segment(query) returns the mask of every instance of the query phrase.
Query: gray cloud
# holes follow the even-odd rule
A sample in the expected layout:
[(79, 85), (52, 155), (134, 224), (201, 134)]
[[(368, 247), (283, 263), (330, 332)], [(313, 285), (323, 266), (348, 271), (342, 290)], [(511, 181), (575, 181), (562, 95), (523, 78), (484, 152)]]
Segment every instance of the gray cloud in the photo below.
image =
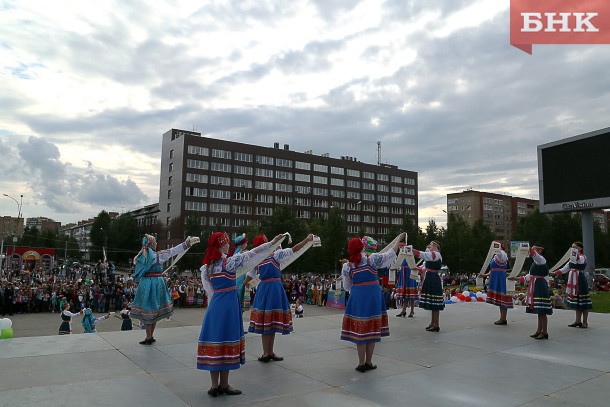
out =
[(35, 201), (40, 205), (46, 205), (54, 211), (60, 213), (79, 211), (83, 210), (83, 205), (88, 205), (102, 209), (108, 207), (131, 206), (145, 202), (147, 198), (137, 185), (132, 180), (120, 181), (112, 176), (102, 174), (96, 171), (89, 165), (87, 169), (83, 171), (61, 161), (59, 150), (56, 145), (42, 138), (31, 136), (26, 141), (16, 144), (22, 173), (27, 174), (27, 180)]

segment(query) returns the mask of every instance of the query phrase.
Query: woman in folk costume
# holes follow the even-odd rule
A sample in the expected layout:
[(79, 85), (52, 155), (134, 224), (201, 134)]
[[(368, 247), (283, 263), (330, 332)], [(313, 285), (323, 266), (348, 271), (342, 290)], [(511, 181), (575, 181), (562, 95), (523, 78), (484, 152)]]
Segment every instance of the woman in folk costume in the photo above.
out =
[[(402, 307), (402, 311), (395, 316), (400, 317), (406, 317), (406, 309), (409, 304), (410, 306), (410, 312), (408, 317), (413, 317), (415, 304), (419, 303), (419, 292), (417, 280), (411, 278), (411, 270), (407, 264), (406, 260), (403, 260), (400, 267), (396, 272), (396, 291), (395, 296), (397, 304)], [(401, 246), (405, 245), (401, 242)]]
[(584, 271), (587, 264), (587, 259), (583, 252), (583, 244), (580, 242), (574, 242), (571, 247), (578, 250), (578, 254), (560, 269), (555, 271), (556, 276), (569, 272), (568, 277), (568, 281), (566, 285), (567, 303), (568, 308), (576, 310), (576, 319), (574, 323), (567, 325), (570, 327), (588, 328), (588, 317), (589, 309), (592, 309), (592, 302), (589, 292), (588, 283)]
[[(246, 237), (245, 233), (236, 238), (233, 244), (230, 249), (228, 256), (230, 257), (236, 254), (245, 252), (247, 246), (248, 240)], [(245, 294), (245, 287), (244, 282), (246, 275), (244, 274), (236, 279), (236, 283), (238, 296), (240, 305), (243, 307), (244, 298)]]
[(157, 244), (156, 239), (150, 235), (145, 235), (142, 241), (142, 248), (134, 260), (135, 267), (134, 280), (139, 283), (131, 309), (131, 315), (145, 325), (146, 337), (140, 344), (149, 345), (156, 341), (153, 336), (157, 322), (171, 316), (173, 312), (173, 302), (163, 274), (163, 263), (178, 254), (185, 251), (200, 240), (196, 237), (187, 237), (186, 241), (170, 249), (156, 252)]
[(421, 289), (419, 307), (431, 311), (431, 322), (425, 329), (431, 332), (440, 332), (439, 322), (440, 318), (440, 311), (445, 309), (444, 296), (441, 281), (438, 272), (442, 266), (442, 259), (440, 251), (440, 243), (434, 239), (428, 245), (425, 251), (413, 250), (414, 256), (424, 260), (424, 263), (420, 270), (422, 277)]
[(71, 322), (72, 318), (80, 315), (83, 312), (75, 313), (70, 312), (70, 304), (71, 303), (67, 302), (63, 304), (63, 309), (60, 315), (61, 315), (62, 322), (59, 328), (59, 335), (71, 334)]
[(236, 284), (236, 275), (239, 270), (256, 265), (270, 254), (272, 245), (276, 244), (282, 239), (282, 235), (276, 236), (272, 242), (263, 244), (253, 250), (227, 257), (229, 249), (229, 236), (223, 232), (215, 232), (210, 237), (201, 269), (201, 279), (210, 301), (203, 323), (198, 343), (197, 360), (197, 369), (210, 371), (211, 387), (208, 391), (209, 396), (216, 397), (221, 394), (236, 395), (242, 392), (229, 385), (228, 380), (230, 370), (235, 370), (245, 363), (245, 343), (241, 307), (239, 303)]
[(83, 310), (84, 314), (82, 321), (82, 324), (84, 329), (84, 333), (96, 333), (96, 324), (105, 320), (109, 318), (110, 313), (98, 318), (94, 317), (92, 312), (90, 308), (87, 308)]
[[(246, 286), (258, 274), (261, 281), (257, 288), (256, 294), (251, 309), (250, 323), (248, 331), (252, 333), (261, 334), (263, 354), (258, 360), (265, 363), (272, 361), (282, 361), (283, 357), (277, 356), (274, 352), (275, 333), (286, 335), (293, 331), (291, 308), (281, 278), (281, 264), (291, 258), (305, 246), (308, 242), (313, 241), (314, 234), (309, 234), (304, 240), (298, 243), (291, 248), (276, 250), (255, 268), (249, 271), (245, 281)], [(255, 248), (268, 241), (264, 234), (254, 237), (253, 244)]]
[(380, 342), (381, 337), (389, 336), (389, 327), (386, 308), (378, 278), (378, 269), (392, 265), (396, 260), (400, 240), (404, 239), (404, 233), (401, 233), (393, 246), (384, 253), (375, 253), (367, 255), (365, 251), (365, 243), (371, 247), (372, 242), (367, 239), (356, 237), (350, 240), (348, 246), (349, 262), (344, 263), (342, 270), (342, 277), (345, 290), (350, 292), (342, 324), (341, 339), (352, 342), (356, 344), (359, 362), (356, 370), (362, 373), (378, 367), (371, 362), (376, 342)]
[(538, 314), (538, 323), (536, 332), (529, 336), (535, 339), (548, 339), (548, 315), (552, 315), (553, 312), (549, 287), (545, 278), (549, 273), (549, 267), (545, 259), (542, 255), (544, 249), (539, 246), (533, 246), (530, 250), (530, 256), (533, 260), (529, 273), (525, 276), (518, 279), (522, 282), (528, 282), (528, 286), (526, 298), (526, 313)]
[(500, 319), (494, 322), (495, 325), (507, 325), (507, 310), (513, 308), (513, 301), (511, 296), (507, 295), (506, 279), (507, 279), (506, 271), (509, 265), (508, 262), (508, 258), (503, 246), (493, 257), (489, 265), (490, 271), (487, 273), (480, 274), (481, 277), (489, 277), (487, 296), (486, 302), (499, 307), (500, 311)]

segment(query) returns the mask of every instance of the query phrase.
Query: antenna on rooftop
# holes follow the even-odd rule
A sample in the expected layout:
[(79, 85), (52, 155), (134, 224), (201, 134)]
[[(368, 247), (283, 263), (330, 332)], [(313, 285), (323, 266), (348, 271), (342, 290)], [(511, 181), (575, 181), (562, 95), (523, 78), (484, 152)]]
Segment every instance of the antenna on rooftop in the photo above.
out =
[(378, 166), (382, 165), (381, 164), (381, 141), (377, 141), (378, 157)]

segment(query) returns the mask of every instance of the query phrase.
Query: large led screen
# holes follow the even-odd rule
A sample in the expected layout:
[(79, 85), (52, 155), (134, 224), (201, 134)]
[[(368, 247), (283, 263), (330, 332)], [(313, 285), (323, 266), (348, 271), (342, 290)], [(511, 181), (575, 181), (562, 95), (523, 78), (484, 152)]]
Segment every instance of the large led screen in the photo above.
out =
[(610, 208), (610, 128), (600, 130), (538, 146), (539, 187), (540, 191), (540, 211), (545, 212), (577, 211), (593, 209), (603, 209)]

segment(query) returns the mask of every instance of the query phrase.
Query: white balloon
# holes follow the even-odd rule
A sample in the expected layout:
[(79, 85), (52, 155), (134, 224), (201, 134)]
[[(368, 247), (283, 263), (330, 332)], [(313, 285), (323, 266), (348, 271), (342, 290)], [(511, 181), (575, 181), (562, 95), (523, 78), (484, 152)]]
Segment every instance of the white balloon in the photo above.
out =
[(465, 296), (470, 296), (470, 292), (468, 290), (464, 290), (462, 294)]
[(8, 324), (8, 328), (12, 328), (12, 320), (11, 320), (7, 318)]
[(482, 297), (486, 302), (487, 296), (487, 294), (483, 294)]
[(483, 296), (483, 293), (479, 291), (479, 292), (476, 293), (476, 297), (479, 298)]
[(450, 300), (457, 303), (462, 301), (456, 296), (452, 296), (450, 299), (452, 299)]
[[(0, 318), (0, 330), (9, 328), (9, 322), (10, 320), (6, 318)], [(11, 324), (12, 326), (12, 321)]]

